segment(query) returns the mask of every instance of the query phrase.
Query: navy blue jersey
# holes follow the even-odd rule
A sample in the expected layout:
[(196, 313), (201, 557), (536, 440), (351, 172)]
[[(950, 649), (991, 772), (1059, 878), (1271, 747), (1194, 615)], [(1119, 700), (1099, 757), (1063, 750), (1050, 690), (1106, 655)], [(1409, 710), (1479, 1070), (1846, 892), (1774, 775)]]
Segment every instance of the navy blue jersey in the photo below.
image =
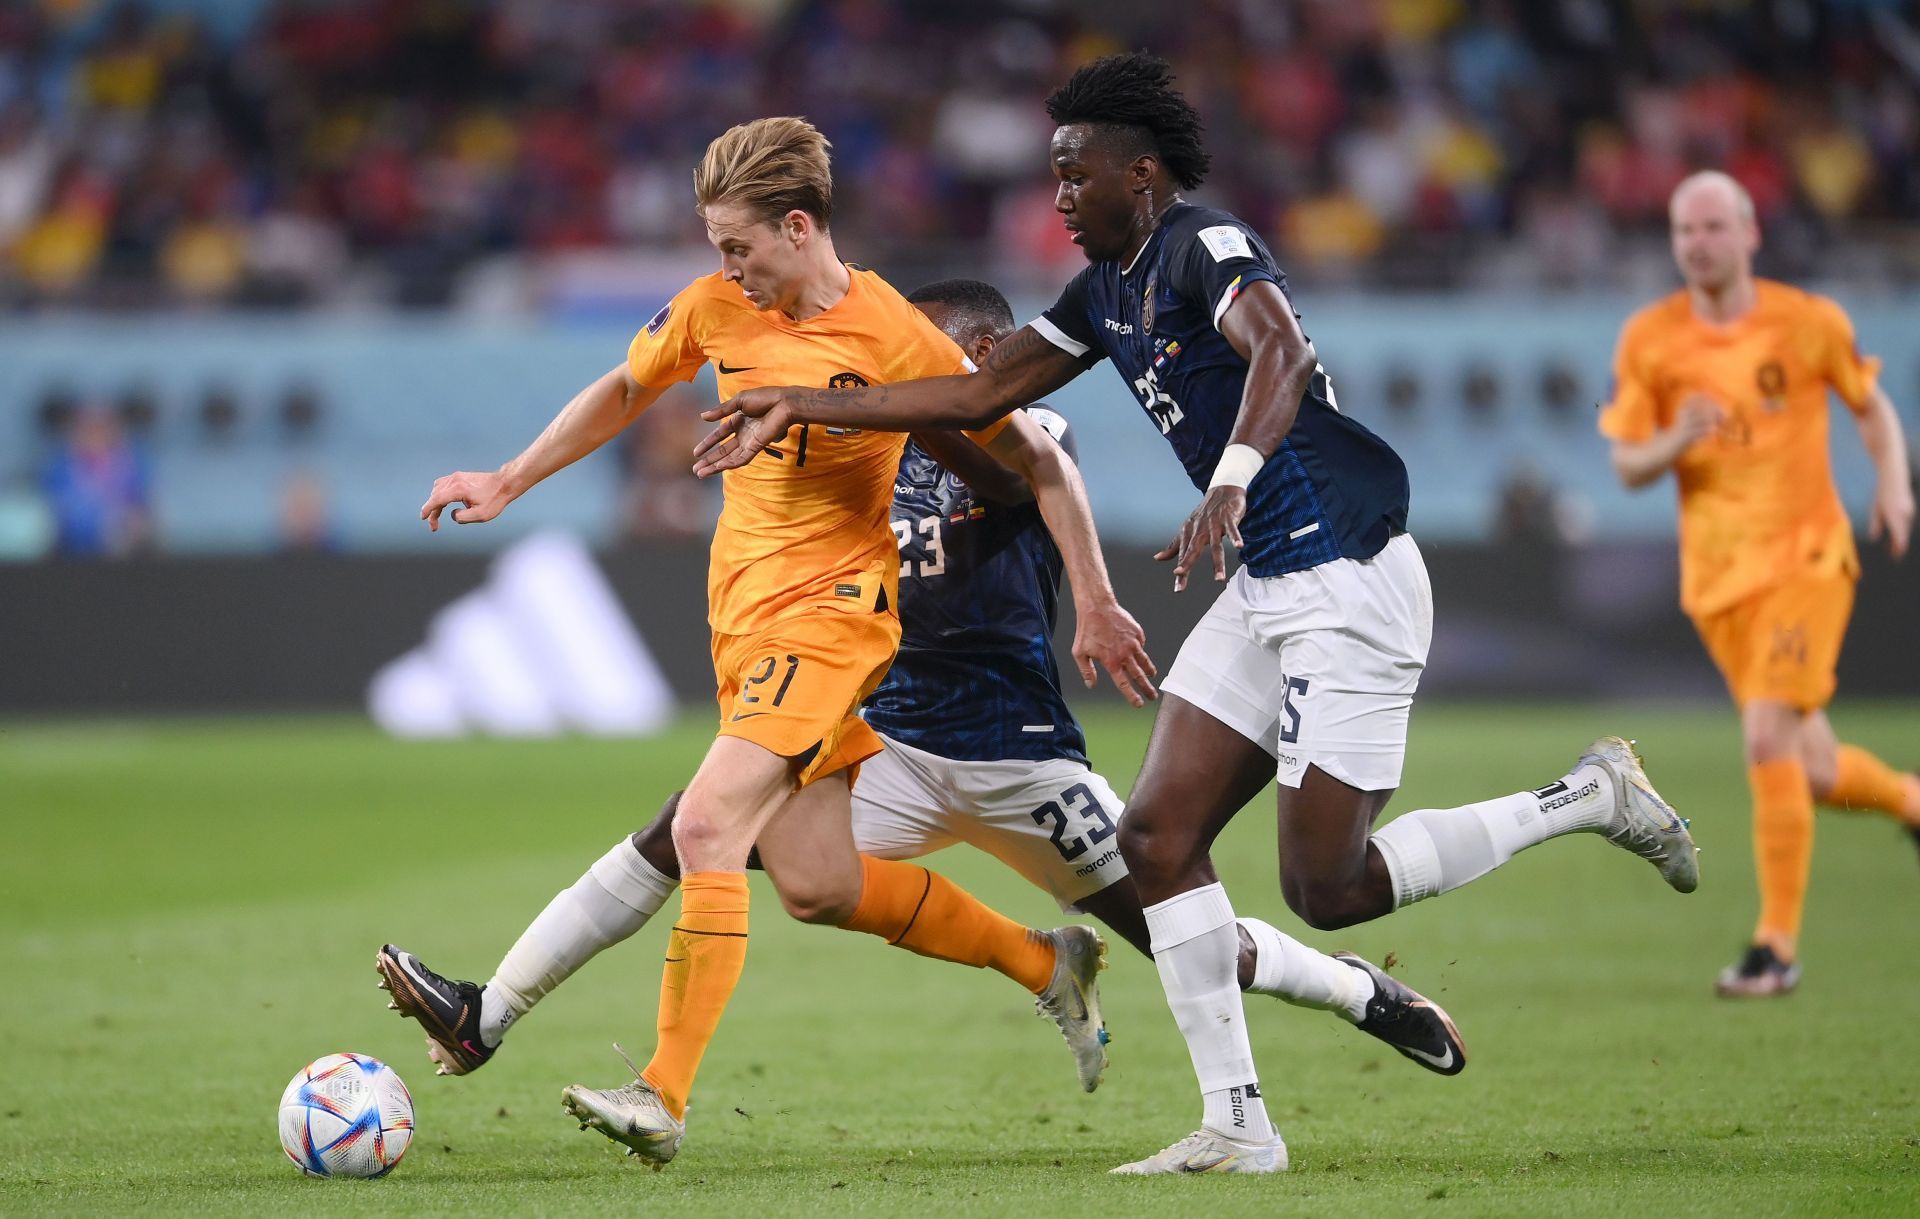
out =
[[(1055, 303), (1032, 326), (1061, 349), (1092, 362), (1109, 357), (1173, 447), (1195, 488), (1204, 491), (1226, 446), (1241, 404), (1248, 366), (1218, 330), (1219, 321), (1242, 289), (1262, 279), (1287, 288), (1268, 249), (1258, 236), (1230, 214), (1181, 202), (1169, 208), (1130, 267), (1111, 260), (1090, 265), (1072, 280)], [(1409, 489), (1404, 463), (1383, 440), (1339, 411), (1327, 372), (1315, 369), (1289, 435), (1248, 487), (1241, 558), (1255, 577), (1283, 575), (1340, 558), (1370, 558), (1407, 525)]]
[[(941, 757), (970, 761), (1072, 759), (1085, 762), (1085, 740), (1063, 697), (1051, 646), (1063, 561), (1033, 502), (1005, 505), (983, 499), (910, 441), (898, 471), (891, 516), (900, 555), (901, 648), (884, 681), (866, 703), (865, 719), (882, 734)], [(1065, 446), (1072, 444), (1059, 415), (1035, 407), (1031, 413)]]

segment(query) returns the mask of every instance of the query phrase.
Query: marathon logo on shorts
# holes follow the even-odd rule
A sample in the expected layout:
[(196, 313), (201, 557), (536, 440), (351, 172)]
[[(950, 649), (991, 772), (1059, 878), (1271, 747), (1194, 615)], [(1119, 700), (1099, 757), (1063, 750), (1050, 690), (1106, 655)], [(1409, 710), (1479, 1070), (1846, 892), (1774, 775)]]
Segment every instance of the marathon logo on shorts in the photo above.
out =
[(1119, 860), (1121, 854), (1117, 848), (1110, 848), (1107, 852), (1091, 863), (1081, 866), (1075, 870), (1075, 876), (1082, 878), (1092, 875), (1102, 868)]
[(670, 318), (673, 306), (670, 300), (647, 322), (644, 328), (649, 337), (656, 336)]

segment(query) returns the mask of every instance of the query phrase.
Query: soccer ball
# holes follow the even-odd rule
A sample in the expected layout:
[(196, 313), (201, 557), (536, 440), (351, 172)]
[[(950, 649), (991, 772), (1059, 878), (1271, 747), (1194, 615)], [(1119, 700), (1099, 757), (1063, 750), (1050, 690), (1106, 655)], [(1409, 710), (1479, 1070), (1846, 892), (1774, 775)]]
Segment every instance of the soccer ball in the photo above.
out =
[(279, 1132), (283, 1150), (303, 1173), (316, 1177), (377, 1178), (392, 1170), (403, 1157), (413, 1138), (414, 1109), (410, 1094), (400, 1077), (384, 1063), (363, 1054), (337, 1053), (316, 1060), (296, 1074), (282, 1095), (279, 1111)]

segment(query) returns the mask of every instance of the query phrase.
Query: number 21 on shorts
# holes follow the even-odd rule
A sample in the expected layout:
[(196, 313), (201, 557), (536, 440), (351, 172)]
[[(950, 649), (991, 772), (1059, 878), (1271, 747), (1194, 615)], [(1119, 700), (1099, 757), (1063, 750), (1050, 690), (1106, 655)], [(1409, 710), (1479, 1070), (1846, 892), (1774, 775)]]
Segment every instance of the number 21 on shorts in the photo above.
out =
[(764, 702), (776, 708), (782, 704), (801, 662), (796, 655), (789, 654), (784, 657), (784, 672), (776, 689), (772, 691), (770, 700), (765, 698), (767, 687), (782, 667), (782, 658), (776, 655), (769, 655), (763, 658), (744, 682), (736, 698), (736, 706), (741, 708), (731, 718), (735, 721), (766, 713), (761, 709), (749, 710), (745, 709)]

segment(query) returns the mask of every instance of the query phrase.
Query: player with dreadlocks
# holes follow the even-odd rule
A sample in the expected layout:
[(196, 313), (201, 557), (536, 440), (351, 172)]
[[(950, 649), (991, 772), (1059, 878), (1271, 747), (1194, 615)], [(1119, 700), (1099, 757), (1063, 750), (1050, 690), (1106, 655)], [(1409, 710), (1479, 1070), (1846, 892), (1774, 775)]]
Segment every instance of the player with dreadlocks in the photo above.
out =
[[(1156, 964), (1204, 1094), (1202, 1128), (1157, 1154), (1114, 1171), (1132, 1174), (1281, 1171), (1288, 1160), (1261, 1098), (1235, 976), (1236, 916), (1209, 858), (1212, 841), (1277, 775), (1280, 882), (1287, 904), (1310, 925), (1324, 930), (1364, 922), (1477, 879), (1525, 848), (1567, 833), (1596, 833), (1654, 864), (1674, 890), (1697, 886), (1696, 852), (1685, 824), (1654, 791), (1627, 740), (1602, 736), (1557, 781), (1459, 808), (1415, 810), (1372, 830), (1400, 779), (1412, 698), (1431, 642), (1431, 593), (1420, 554), (1407, 530), (1409, 492), (1405, 466), (1388, 445), (1337, 407), (1332, 380), (1304, 332), (1268, 246), (1235, 216), (1183, 200), (1208, 172), (1199, 119), (1161, 59), (1132, 53), (1092, 61), (1049, 98), (1057, 211), (1090, 263), (1043, 314), (995, 348), (979, 372), (848, 391), (764, 388), (741, 393), (708, 415), (723, 422), (700, 446), (702, 472), (739, 466), (793, 425), (811, 423), (890, 429), (978, 426), (1061, 387), (1102, 359), (1111, 359), (1204, 498), (1158, 558), (1172, 561), (1176, 591), (1203, 562), (1225, 588), (1188, 638), (1162, 687), (1162, 706), (1119, 838), (1146, 913)], [(1260, 969), (1313, 971), (1359, 1015), (1400, 987), (1375, 966), (1323, 957), (1275, 931), (1257, 945)], [(1401, 1050), (1449, 1074), (1465, 1060), (1458, 1034), (1442, 1014), (1408, 1030)], [(1225, 541), (1238, 546), (1243, 564), (1229, 581)]]

